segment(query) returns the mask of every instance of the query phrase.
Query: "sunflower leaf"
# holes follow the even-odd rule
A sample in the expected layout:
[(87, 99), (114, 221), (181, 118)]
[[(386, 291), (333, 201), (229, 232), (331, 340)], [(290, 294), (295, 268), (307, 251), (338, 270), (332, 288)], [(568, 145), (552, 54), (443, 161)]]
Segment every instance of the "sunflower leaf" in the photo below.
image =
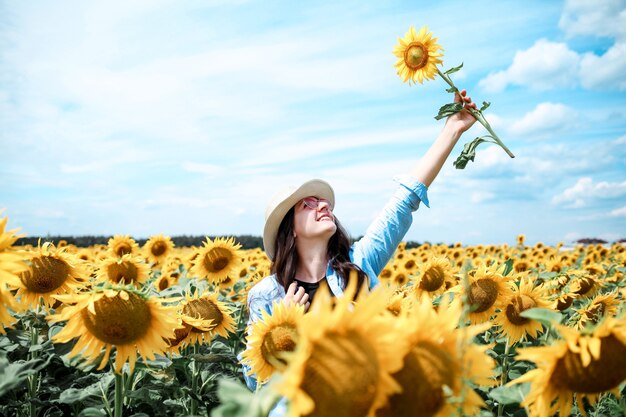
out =
[(519, 385), (509, 386), (504, 385), (496, 388), (490, 391), (488, 395), (500, 404), (505, 405), (518, 404), (523, 401), (525, 393), (523, 392), (528, 390), (528, 387), (520, 387)]
[(453, 93), (458, 92), (458, 88), (454, 87), (453, 87), (446, 89), (446, 92), (451, 93)]
[(454, 73), (458, 71), (463, 67), (463, 63), (462, 62), (459, 66), (455, 67), (452, 68), (446, 71), (445, 72), (446, 76), (447, 75)]
[(482, 105), (479, 111), (482, 112), (487, 109), (490, 105), (492, 103), (485, 101), (483, 101)]
[(450, 116), (459, 112), (463, 109), (463, 105), (460, 103), (450, 103), (443, 105), (439, 110), (438, 115), (434, 117), (437, 120)]
[(490, 141), (481, 137), (477, 137), (472, 141), (465, 144), (463, 150), (459, 156), (453, 164), (457, 169), (464, 169), (469, 161), (474, 161), (476, 149), (478, 145), (484, 142), (490, 142)]
[(503, 271), (502, 275), (505, 276), (507, 276), (513, 269), (513, 259), (508, 259), (503, 265)]
[(558, 324), (562, 321), (563, 315), (559, 312), (547, 309), (541, 308), (531, 308), (520, 313), (520, 316), (530, 319), (535, 320), (549, 327), (553, 326), (554, 324)]

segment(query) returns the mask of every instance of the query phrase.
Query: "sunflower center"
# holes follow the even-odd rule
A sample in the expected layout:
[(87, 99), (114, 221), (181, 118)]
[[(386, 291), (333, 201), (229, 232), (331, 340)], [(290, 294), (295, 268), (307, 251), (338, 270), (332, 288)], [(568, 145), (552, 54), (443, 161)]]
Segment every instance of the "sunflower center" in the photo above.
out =
[(225, 268), (230, 262), (233, 256), (231, 251), (225, 248), (218, 247), (211, 250), (207, 253), (203, 260), (203, 263), (207, 271), (213, 273), (218, 272)]
[(584, 295), (591, 290), (594, 285), (594, 281), (593, 279), (585, 278), (581, 278), (579, 282), (579, 288), (575, 293), (579, 295)]
[(191, 332), (192, 326), (186, 323), (182, 323), (183, 327), (182, 328), (178, 328), (174, 330), (174, 338), (167, 339), (168, 344), (170, 347), (174, 347), (180, 344), (189, 334)]
[(156, 241), (151, 247), (151, 253), (156, 257), (158, 257), (166, 253), (168, 247), (166, 243), (161, 241)]
[(128, 243), (124, 242), (122, 243), (121, 243), (116, 247), (115, 252), (118, 257), (121, 257), (126, 254), (130, 254), (132, 252), (132, 248)]
[(476, 306), (474, 312), (479, 313), (486, 311), (495, 303), (498, 293), (498, 284), (492, 279), (488, 278), (484, 278), (478, 280), (470, 285), (470, 289), (468, 293), (468, 300), (471, 305)]
[[(206, 320), (213, 320), (214, 327), (219, 326), (223, 320), (223, 315), (218, 306), (214, 304), (212, 300), (202, 298), (189, 301), (183, 308), (183, 314), (187, 315), (191, 317)], [(192, 332), (203, 333), (206, 331), (200, 329), (192, 328)]]
[(533, 308), (537, 305), (534, 299), (524, 294), (514, 297), (511, 301), (506, 307), (506, 315), (509, 321), (514, 325), (522, 326), (530, 321), (529, 319), (521, 316), (520, 313), (531, 308)]
[(298, 334), (296, 329), (293, 325), (283, 324), (271, 328), (265, 335), (261, 347), (261, 353), (265, 361), (273, 365), (278, 361), (281, 365), (286, 365), (286, 361), (280, 356), (284, 352), (291, 352), (295, 350)]
[(163, 276), (158, 280), (157, 285), (158, 291), (162, 291), (170, 287), (170, 283), (166, 276)]
[(555, 385), (579, 393), (600, 393), (614, 388), (626, 378), (626, 346), (619, 341), (613, 334), (601, 339), (600, 358), (595, 360), (592, 356), (591, 361), (587, 367), (583, 367), (580, 355), (569, 351), (557, 361), (551, 380)]
[(405, 51), (404, 59), (405, 63), (409, 68), (413, 70), (417, 70), (423, 68), (427, 64), (428, 60), (428, 50), (425, 45), (420, 42), (411, 42), (408, 46)]
[(366, 416), (374, 402), (380, 382), (378, 358), (375, 350), (368, 339), (356, 331), (352, 330), (342, 334), (334, 332), (328, 333), (314, 344), (311, 355), (306, 362), (303, 376), (302, 390), (311, 397), (315, 404), (315, 410), (306, 417), (324, 417), (328, 416), (343, 417), (359, 417)]
[(85, 307), (81, 312), (83, 321), (89, 332), (102, 341), (108, 343), (115, 345), (122, 345), (132, 343), (138, 340), (146, 333), (150, 326), (151, 322), (151, 314), (150, 309), (145, 300), (139, 296), (131, 292), (127, 292), (129, 298), (125, 301), (119, 294), (111, 298), (104, 296), (94, 303), (94, 308), (95, 314), (91, 312)]
[(419, 342), (405, 357), (402, 369), (392, 376), (402, 386), (402, 393), (396, 394), (390, 397), (388, 405), (377, 413), (377, 417), (401, 417), (405, 416), (428, 417), (437, 414), (446, 401), (443, 386), (453, 387), (454, 377), (454, 365), (449, 353), (444, 351), (441, 347), (428, 342)]
[(128, 284), (136, 282), (138, 275), (137, 267), (131, 262), (125, 261), (120, 263), (116, 262), (111, 264), (107, 266), (107, 274), (109, 281), (115, 283), (119, 283), (123, 281)]
[(422, 279), (419, 286), (422, 289), (429, 292), (435, 291), (443, 285), (444, 281), (444, 269), (438, 266), (433, 266), (427, 269)]
[(574, 298), (568, 295), (564, 295), (566, 296), (560, 297), (557, 301), (557, 308), (560, 312), (568, 308), (572, 305)]
[(33, 258), (31, 268), (20, 275), (23, 283), (29, 291), (36, 293), (47, 293), (57, 289), (64, 284), (68, 277), (70, 272), (70, 267), (65, 261), (49, 256), (43, 256)]

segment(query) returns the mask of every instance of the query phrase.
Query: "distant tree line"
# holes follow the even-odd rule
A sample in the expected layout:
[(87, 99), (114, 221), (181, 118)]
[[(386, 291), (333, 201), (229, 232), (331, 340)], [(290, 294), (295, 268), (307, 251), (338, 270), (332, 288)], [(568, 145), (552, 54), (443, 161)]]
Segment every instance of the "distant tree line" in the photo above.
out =
[[(96, 236), (92, 235), (82, 236), (58, 236), (32, 237), (25, 237), (18, 239), (15, 245), (29, 245), (37, 246), (38, 242), (51, 242), (57, 245), (62, 241), (69, 245), (73, 245), (79, 247), (88, 247), (96, 245), (106, 245), (113, 236)], [(206, 240), (206, 236), (195, 236), (184, 235), (180, 236), (170, 236), (176, 247), (184, 247), (201, 246)], [(243, 249), (263, 248), (263, 240), (261, 236), (246, 235), (232, 236), (237, 243), (241, 244)], [(408, 241), (406, 247), (410, 249), (420, 246), (421, 243), (413, 241)], [(148, 239), (144, 238), (142, 239), (135, 239), (139, 246), (143, 246)], [(226, 236), (207, 236), (212, 240), (218, 237), (228, 237)], [(360, 239), (361, 235), (355, 239)]]

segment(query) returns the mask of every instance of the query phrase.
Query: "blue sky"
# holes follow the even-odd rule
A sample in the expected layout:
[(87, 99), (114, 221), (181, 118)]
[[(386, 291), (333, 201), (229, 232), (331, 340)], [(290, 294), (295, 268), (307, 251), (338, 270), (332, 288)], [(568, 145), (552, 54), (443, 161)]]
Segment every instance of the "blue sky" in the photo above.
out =
[(427, 25), (445, 49), (444, 68), (465, 64), (453, 80), (478, 102), (492, 101), (486, 117), (517, 158), (511, 159), (496, 145), (481, 145), (476, 158), (464, 171), (451, 166), (465, 143), (484, 132), (478, 123), (462, 138), (429, 191), (431, 208), (419, 208), (406, 239), (416, 241), (512, 244), (519, 233), (526, 234), (528, 242), (567, 243), (582, 237), (598, 237), (612, 241), (626, 236), (626, 1), (543, 1), (347, 2), (125, 0), (121, 1), (0, 1), (0, 206), (9, 217), (9, 227), (20, 227), (26, 235), (67, 234), (129, 234), (139, 238), (159, 233), (203, 235), (261, 234), (266, 201), (280, 186), (320, 177), (332, 183), (337, 195), (336, 214), (354, 237), (361, 234), (395, 189), (394, 176), (411, 170), (444, 125), (433, 118), (439, 107), (452, 99), (441, 79), (412, 87), (402, 83), (395, 73), (392, 48), (409, 27)]

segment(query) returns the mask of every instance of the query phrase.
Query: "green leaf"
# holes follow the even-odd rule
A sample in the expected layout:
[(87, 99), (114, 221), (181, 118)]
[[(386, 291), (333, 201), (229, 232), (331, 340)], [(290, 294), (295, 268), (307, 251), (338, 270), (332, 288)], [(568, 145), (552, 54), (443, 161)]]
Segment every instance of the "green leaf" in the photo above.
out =
[(480, 109), (478, 110), (481, 112), (485, 110), (489, 107), (491, 103), (486, 101), (483, 101), (483, 103)]
[(458, 71), (463, 67), (463, 63), (462, 62), (459, 66), (455, 67), (452, 68), (444, 72), (447, 75), (454, 73)]
[(270, 410), (277, 401), (279, 397), (273, 390), (269, 389), (268, 384), (258, 391), (253, 393), (240, 383), (236, 381), (228, 379), (222, 379), (219, 384), (217, 392), (220, 402), (220, 406), (212, 410), (211, 417), (260, 417), (267, 416)]
[(47, 366), (52, 358), (51, 355), (46, 362), (41, 359), (35, 359), (28, 361), (24, 361), (22, 360), (11, 363), (5, 358), (0, 358), (0, 397), (9, 392), (20, 385), (25, 384), (28, 377), (35, 374)]
[(434, 117), (437, 120), (450, 116), (459, 112), (463, 109), (463, 105), (460, 103), (449, 103), (444, 105), (439, 109), (439, 111), (438, 115)]
[(513, 269), (513, 259), (509, 259), (502, 265), (504, 266), (503, 275), (503, 276), (507, 276)]
[(474, 161), (476, 149), (478, 145), (484, 142), (490, 142), (490, 141), (481, 137), (477, 137), (472, 141), (465, 144), (463, 150), (459, 156), (453, 164), (457, 169), (464, 169), (469, 161)]
[(86, 408), (79, 413), (77, 417), (101, 417), (105, 415), (106, 415), (104, 411), (104, 410), (92, 407), (88, 407), (90, 408)]
[(83, 402), (90, 397), (100, 397), (102, 389), (107, 390), (108, 386), (110, 386), (114, 379), (112, 374), (108, 373), (103, 375), (102, 379), (88, 386), (80, 388), (71, 388), (67, 389), (61, 393), (58, 401), (61, 403), (70, 404), (74, 404), (78, 402)]
[(542, 308), (531, 308), (520, 313), (520, 316), (530, 319), (535, 320), (545, 325), (550, 327), (555, 324), (559, 324), (564, 316), (559, 312)]
[(508, 386), (504, 385), (496, 388), (490, 391), (488, 395), (500, 404), (505, 405), (518, 404), (523, 401), (525, 393), (525, 389), (523, 386), (517, 385)]
[(458, 92), (458, 88), (454, 87), (453, 87), (446, 89), (446, 92), (451, 93), (453, 93)]

